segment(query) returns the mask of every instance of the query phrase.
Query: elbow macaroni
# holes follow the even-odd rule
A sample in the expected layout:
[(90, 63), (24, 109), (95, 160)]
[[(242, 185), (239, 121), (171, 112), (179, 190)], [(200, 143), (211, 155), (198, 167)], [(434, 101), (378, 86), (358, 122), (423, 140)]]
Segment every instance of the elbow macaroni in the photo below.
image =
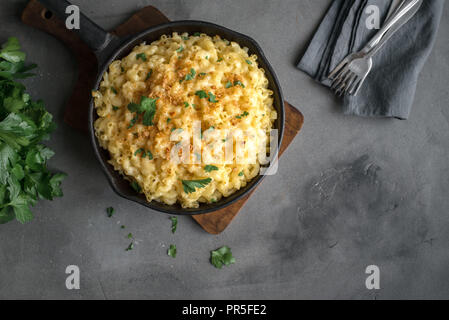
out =
[[(215, 202), (234, 193), (259, 174), (260, 163), (214, 163), (217, 170), (207, 171), (204, 166), (210, 163), (188, 164), (170, 162), (170, 152), (177, 142), (169, 139), (174, 131), (193, 132), (193, 121), (200, 121), (202, 130), (245, 130), (251, 129), (262, 130), (267, 135), (252, 140), (248, 150), (254, 153), (265, 140), (277, 116), (273, 106), (272, 92), (268, 88), (268, 82), (263, 69), (258, 68), (256, 55), (249, 56), (246, 48), (241, 48), (237, 43), (224, 40), (217, 36), (178, 34), (174, 32), (172, 36), (164, 36), (149, 45), (143, 43), (121, 60), (114, 61), (105, 74), (98, 91), (93, 92), (95, 107), (99, 117), (95, 123), (95, 132), (101, 146), (109, 151), (111, 158), (109, 163), (127, 179), (138, 184), (148, 200), (172, 204), (178, 202), (185, 208), (196, 208), (201, 203)], [(142, 96), (157, 99), (153, 125), (147, 126), (126, 107), (131, 103), (139, 103)], [(191, 193), (184, 192), (182, 182), (210, 178), (211, 182)], [(214, 134), (203, 135), (202, 153)], [(198, 96), (197, 91), (211, 93), (215, 98)], [(224, 146), (227, 137), (222, 136), (217, 141)]]

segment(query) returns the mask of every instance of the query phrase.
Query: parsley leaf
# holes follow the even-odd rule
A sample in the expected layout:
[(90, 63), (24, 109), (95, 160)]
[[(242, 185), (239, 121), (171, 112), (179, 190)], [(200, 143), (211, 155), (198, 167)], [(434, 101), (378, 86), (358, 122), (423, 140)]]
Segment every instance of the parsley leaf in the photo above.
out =
[(113, 93), (117, 95), (118, 94), (117, 90), (113, 87), (110, 88)]
[(149, 80), (153, 72), (153, 71), (151, 68), (147, 75), (145, 81)]
[(175, 217), (170, 217), (170, 219), (172, 223), (171, 230), (173, 234), (175, 233), (177, 229), (178, 219), (178, 218), (174, 216)]
[(247, 59), (248, 60), (245, 60), (247, 64), (252, 65), (252, 62), (251, 61)]
[(244, 175), (244, 172), (242, 170), (238, 175), (239, 177), (240, 175), (240, 177)]
[(12, 79), (22, 79), (33, 75), (26, 72), (37, 66), (33, 64), (26, 67), (25, 62), (26, 55), (20, 49), (19, 41), (15, 38), (11, 38), (0, 48), (0, 225), (15, 219), (22, 223), (29, 222), (33, 217), (30, 207), (35, 205), (39, 199), (52, 200), (63, 195), (60, 184), (66, 175), (61, 173), (53, 174), (47, 169), (47, 162), (55, 153), (40, 142), (48, 139), (55, 126), (52, 116), (46, 109), (42, 101), (32, 101), (29, 94), (25, 92), (25, 86)]
[(173, 257), (171, 258), (176, 258), (177, 250), (176, 245), (171, 244), (167, 252), (168, 256)]
[(195, 36), (199, 37), (201, 34), (198, 32), (194, 33), (193, 36)]
[(181, 38), (186, 41), (190, 39), (189, 38), (188, 36), (182, 36)]
[(186, 108), (187, 108), (191, 105), (187, 102), (184, 102), (185, 109)]
[(195, 92), (195, 96), (196, 94), (200, 99), (204, 98), (208, 98), (208, 94), (203, 90), (199, 90)]
[(210, 92), (208, 94), (209, 98), (209, 102), (213, 103), (217, 103), (218, 101), (216, 100), (216, 96)]
[(196, 180), (182, 180), (182, 184), (183, 186), (184, 192), (189, 193), (187, 194), (192, 193), (196, 191), (196, 189), (204, 188), (213, 180), (210, 178), (206, 178), (208, 179)]
[(137, 182), (133, 181), (134, 182), (130, 182), (132, 183), (130, 184), (133, 189), (137, 192), (139, 193), (141, 192), (141, 188), (139, 184)]
[(120, 109), (118, 106), (112, 106), (113, 110), (116, 111)]
[[(153, 121), (156, 111), (156, 103), (158, 99), (159, 98), (150, 98), (143, 96), (141, 98), (140, 104), (132, 103), (131, 102), (128, 106), (128, 110), (131, 112), (135, 112), (138, 114), (143, 114), (143, 122), (142, 120), (143, 125), (147, 126), (151, 126), (153, 125)], [(129, 127), (129, 128), (133, 126), (136, 122), (137, 120), (138, 119), (134, 118), (131, 123), (133, 125)]]
[(113, 207), (109, 207), (106, 209), (107, 215), (110, 219), (113, 215), (114, 213), (114, 209)]
[(205, 169), (206, 172), (218, 171), (219, 169), (218, 167), (211, 165), (206, 165), (204, 169)]
[(224, 246), (219, 249), (212, 251), (211, 252), (211, 256), (210, 260), (211, 262), (216, 268), (221, 269), (223, 265), (230, 266), (228, 265), (233, 264), (235, 263), (235, 259), (232, 255), (231, 249), (226, 246)]
[(184, 49), (185, 48), (181, 45), (176, 51), (176, 52), (181, 53)]
[(237, 119), (242, 119), (242, 118), (247, 116), (250, 114), (246, 111), (245, 111), (240, 115), (236, 116)]
[(243, 88), (245, 88), (245, 86), (241, 81), (237, 80), (238, 81), (234, 81), (234, 86), (238, 85), (242, 87)]
[(136, 55), (136, 60), (141, 59), (143, 61), (147, 61), (147, 57), (145, 53), (140, 53)]
[(125, 251), (129, 251), (133, 250), (134, 246), (134, 242), (131, 242), (127, 248), (126, 247)]
[(196, 74), (196, 72), (193, 68), (189, 71), (191, 72), (187, 74), (183, 80), (180, 80), (182, 81), (180, 82), (185, 81), (193, 80)]

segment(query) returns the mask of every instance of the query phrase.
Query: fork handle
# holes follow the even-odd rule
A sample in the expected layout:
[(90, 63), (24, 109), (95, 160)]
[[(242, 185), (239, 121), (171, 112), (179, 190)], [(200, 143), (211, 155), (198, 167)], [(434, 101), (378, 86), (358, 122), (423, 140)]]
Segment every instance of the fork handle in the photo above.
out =
[(399, 9), (388, 19), (383, 27), (379, 31), (372, 39), (363, 50), (369, 58), (378, 52), (389, 39), (405, 24), (417, 13), (422, 4), (423, 0), (404, 0)]

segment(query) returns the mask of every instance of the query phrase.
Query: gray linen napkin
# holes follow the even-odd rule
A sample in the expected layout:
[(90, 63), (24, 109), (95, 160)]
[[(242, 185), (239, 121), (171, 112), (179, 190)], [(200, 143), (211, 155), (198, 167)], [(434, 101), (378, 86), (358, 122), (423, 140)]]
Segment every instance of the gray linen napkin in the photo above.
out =
[[(417, 14), (392, 37), (373, 59), (373, 69), (356, 97), (344, 96), (343, 110), (345, 114), (372, 117), (392, 117), (400, 119), (408, 119), (414, 98), (418, 76), (433, 47), (441, 17), (444, 4), (444, 0), (425, 0)], [(331, 83), (327, 78), (329, 74), (348, 54), (361, 50), (378, 30), (369, 30), (366, 26), (367, 15), (364, 10), (370, 5), (375, 5), (380, 9), (381, 17), (383, 21), (396, 1), (386, 0), (334, 0), (297, 67), (308, 74), (317, 81), (329, 87)]]

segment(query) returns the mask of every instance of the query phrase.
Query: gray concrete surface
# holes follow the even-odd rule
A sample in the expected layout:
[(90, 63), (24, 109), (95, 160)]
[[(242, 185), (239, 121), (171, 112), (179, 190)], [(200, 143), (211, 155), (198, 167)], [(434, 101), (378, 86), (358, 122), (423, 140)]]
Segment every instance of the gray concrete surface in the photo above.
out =
[[(76, 78), (77, 66), (69, 51), (52, 37), (21, 24), (18, 17), (26, 1), (7, 0), (0, 3), (0, 41), (14, 35), (19, 38), (31, 60), (39, 64), (39, 76), (27, 82), (33, 98), (42, 98), (57, 120), (59, 127), (49, 144), (56, 152), (50, 167), (69, 173), (64, 185), (65, 197), (51, 202), (41, 202), (34, 210), (36, 217), (32, 223), (21, 225), (16, 222), (0, 226), (0, 298), (74, 299), (161, 298), (189, 298), (208, 299), (251, 298), (290, 299), (294, 298), (355, 299), (420, 298), (449, 298), (449, 91), (449, 44), (446, 39), (449, 28), (449, 5), (445, 10), (436, 46), (420, 78), (414, 108), (409, 121), (367, 119), (342, 116), (338, 102), (329, 91), (312, 82), (307, 76), (294, 68), (294, 64), (305, 47), (331, 1), (327, 0), (238, 1), (224, 0), (155, 0), (72, 1), (103, 27), (111, 28), (123, 21), (134, 11), (152, 3), (172, 19), (201, 19), (217, 23), (252, 36), (259, 41), (278, 74), (287, 100), (299, 108), (306, 117), (305, 128), (282, 159), (279, 174), (267, 178), (229, 228), (219, 236), (207, 235), (190, 217), (180, 217), (177, 234), (171, 235), (168, 217), (117, 197), (108, 186), (86, 137), (62, 123), (63, 108)], [(209, 251), (223, 245), (231, 246), (237, 263), (219, 271), (209, 264)], [(381, 269), (381, 290), (375, 292), (365, 289), (365, 268), (373, 263)], [(81, 289), (70, 291), (65, 288), (65, 267), (74, 264), (81, 268)], [(133, 251), (125, 253), (127, 232), (132, 232), (138, 242)], [(174, 260), (166, 255), (166, 248), (173, 243), (178, 246), (178, 257)], [(107, 206), (116, 208), (116, 215), (110, 219), (104, 214)]]

